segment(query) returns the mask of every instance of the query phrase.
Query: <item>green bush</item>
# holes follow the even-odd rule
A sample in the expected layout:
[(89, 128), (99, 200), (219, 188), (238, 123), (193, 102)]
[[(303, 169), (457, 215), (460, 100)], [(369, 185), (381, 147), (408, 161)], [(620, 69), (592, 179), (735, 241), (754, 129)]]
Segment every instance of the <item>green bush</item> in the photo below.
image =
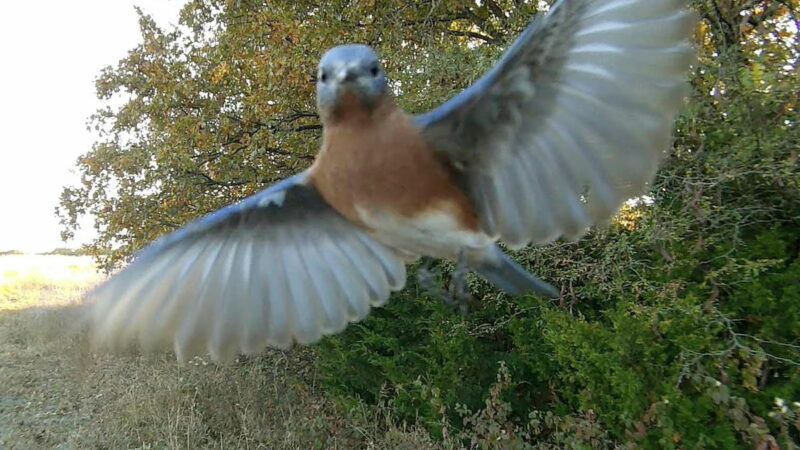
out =
[[(441, 434), (443, 414), (450, 424), (460, 428), (459, 405), (471, 410), (480, 409), (494, 381), (499, 362), (508, 367), (511, 387), (501, 397), (509, 406), (508, 419), (520, 427), (532, 413), (547, 413), (562, 418), (596, 414), (598, 424), (618, 440), (635, 440), (646, 446), (659, 447), (678, 443), (730, 448), (755, 444), (769, 434), (781, 435), (781, 421), (769, 416), (777, 399), (800, 399), (800, 352), (796, 344), (800, 338), (800, 261), (789, 240), (796, 225), (766, 229), (752, 236), (742, 254), (725, 248), (693, 254), (696, 261), (719, 261), (707, 270), (718, 275), (715, 284), (727, 286), (722, 294), (703, 280), (679, 279), (684, 286), (676, 286), (673, 279), (688, 271), (688, 264), (678, 264), (673, 275), (661, 264), (610, 282), (624, 290), (616, 294), (611, 286), (604, 296), (595, 294), (595, 302), (584, 301), (580, 292), (573, 304), (549, 304), (532, 297), (515, 299), (513, 303), (503, 296), (489, 293), (465, 319), (435, 299), (411, 295), (395, 297), (390, 305), (340, 336), (325, 341), (317, 351), (327, 387), (344, 396), (375, 402), (388, 402), (396, 416), (412, 423), (422, 421), (432, 433)], [(627, 289), (650, 283), (650, 288), (633, 299)], [(797, 429), (783, 433), (784, 442), (797, 438)], [(576, 289), (594, 292), (596, 286)], [(585, 250), (591, 244), (575, 244)], [(731, 263), (743, 270), (732, 270)]]

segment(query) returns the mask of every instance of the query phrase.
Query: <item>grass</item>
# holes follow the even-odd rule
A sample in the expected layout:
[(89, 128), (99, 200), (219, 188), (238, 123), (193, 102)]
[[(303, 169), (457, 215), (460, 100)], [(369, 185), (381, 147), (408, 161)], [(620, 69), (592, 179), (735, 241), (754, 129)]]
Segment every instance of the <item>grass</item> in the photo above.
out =
[(80, 297), (89, 287), (103, 279), (83, 257), (10, 255), (0, 257), (0, 414), (0, 448), (333, 448), (437, 448), (426, 432), (416, 428), (394, 426), (382, 411), (359, 406), (345, 410), (326, 397), (315, 385), (316, 372), (309, 352), (299, 349), (288, 352), (271, 351), (258, 358), (240, 361), (232, 366), (218, 367), (199, 357), (183, 368), (177, 364), (172, 354), (94, 354), (89, 350), (85, 332), (76, 326), (81, 315)]

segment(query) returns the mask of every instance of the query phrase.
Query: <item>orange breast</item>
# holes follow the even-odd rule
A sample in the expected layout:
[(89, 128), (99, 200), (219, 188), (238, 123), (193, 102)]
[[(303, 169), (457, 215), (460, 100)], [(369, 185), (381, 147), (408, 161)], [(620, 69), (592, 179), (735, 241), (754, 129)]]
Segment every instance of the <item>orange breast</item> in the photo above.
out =
[(356, 208), (387, 212), (410, 218), (435, 209), (451, 210), (460, 225), (469, 230), (478, 230), (478, 221), (474, 209), (465, 194), (456, 186), (452, 171), (431, 151), (411, 122), (411, 116), (398, 108), (388, 96), (370, 111), (363, 108), (356, 102), (349, 102), (348, 108), (339, 110), (338, 115), (325, 120), (322, 148), (311, 170), (311, 181), (330, 204), (347, 218), (363, 225)]

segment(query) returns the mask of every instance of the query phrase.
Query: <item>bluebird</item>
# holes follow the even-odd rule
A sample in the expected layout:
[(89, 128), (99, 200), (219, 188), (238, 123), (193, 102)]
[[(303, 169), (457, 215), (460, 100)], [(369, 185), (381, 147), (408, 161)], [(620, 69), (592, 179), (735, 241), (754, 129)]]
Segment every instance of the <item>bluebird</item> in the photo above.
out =
[(251, 354), (273, 347), (312, 343), (366, 317), (371, 307), (381, 306), (406, 283), (406, 265), (422, 257), (447, 259), (476, 272), (509, 294), (535, 293), (549, 298), (558, 294), (552, 286), (530, 274), (501, 250), (499, 240), (513, 249), (582, 237), (593, 224), (609, 220), (625, 200), (643, 193), (670, 145), (672, 124), (685, 92), (685, 73), (694, 55), (689, 40), (694, 22), (683, 0), (562, 0), (527, 27), (493, 67), (473, 85), (428, 113), (414, 116), (396, 106), (378, 55), (365, 45), (343, 45), (328, 50), (319, 62), (316, 87), (318, 112), (323, 125), (322, 144), (314, 163), (307, 169), (237, 203), (218, 210), (158, 240), (141, 250), (129, 265), (88, 294), (94, 342), (112, 347), (137, 341), (142, 347), (173, 346), (180, 360), (208, 351), (215, 360), (227, 360), (237, 353)]

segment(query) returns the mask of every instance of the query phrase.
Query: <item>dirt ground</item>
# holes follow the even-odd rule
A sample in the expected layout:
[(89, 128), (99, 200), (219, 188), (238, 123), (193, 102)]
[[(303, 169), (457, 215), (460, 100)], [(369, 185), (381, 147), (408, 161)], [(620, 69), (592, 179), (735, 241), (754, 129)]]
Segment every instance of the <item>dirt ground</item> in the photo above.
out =
[(398, 428), (376, 411), (360, 406), (345, 411), (326, 398), (316, 386), (310, 353), (302, 349), (285, 352), (268, 352), (263, 356), (220, 368), (198, 357), (182, 368), (171, 354), (94, 354), (89, 348), (85, 332), (79, 327), (81, 312), (80, 299), (85, 290), (102, 279), (87, 258), (44, 256), (2, 256), (0, 264), (0, 449), (60, 448), (434, 448), (426, 432)]

